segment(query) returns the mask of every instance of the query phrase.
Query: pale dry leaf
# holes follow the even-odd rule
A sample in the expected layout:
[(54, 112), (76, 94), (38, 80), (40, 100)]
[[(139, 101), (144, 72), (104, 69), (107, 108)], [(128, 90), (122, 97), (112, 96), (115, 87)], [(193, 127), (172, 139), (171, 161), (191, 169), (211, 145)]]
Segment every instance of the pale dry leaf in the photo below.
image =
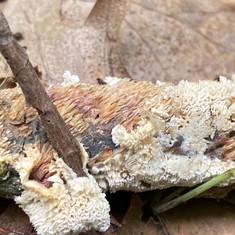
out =
[(13, 75), (11, 70), (9, 66), (1, 54), (0, 55), (0, 89), (3, 89), (7, 87), (8, 85), (9, 80), (10, 82), (14, 80)]
[(176, 82), (183, 79), (191, 80), (206, 79), (212, 79), (220, 75), (224, 75), (230, 77), (235, 71), (235, 29), (234, 24), (235, 10), (235, 0), (226, 1), (222, 0), (218, 1), (208, 0), (203, 1), (183, 0), (158, 1), (156, 0), (133, 0), (124, 22), (122, 29), (121, 42), (121, 50), (125, 63), (132, 78), (139, 80), (148, 80), (152, 81), (161, 80)]
[(0, 75), (0, 80), (8, 77), (13, 77), (12, 71), (11, 70), (9, 66), (6, 61), (0, 53), (0, 72), (1, 70)]
[(61, 17), (64, 22), (66, 21), (68, 23), (72, 21), (73, 22), (77, 22), (81, 27), (85, 22), (96, 2), (96, 0), (62, 0), (61, 4), (60, 13)]
[[(9, 0), (4, 10), (5, 14), (13, 32), (21, 32), (24, 38), (21, 42), (22, 45), (27, 47), (30, 59), (34, 65), (38, 65), (44, 76), (42, 76), (52, 83), (57, 83), (62, 81), (62, 75), (65, 70), (70, 70), (72, 74), (78, 75), (83, 82), (88, 82), (95, 83), (97, 78), (102, 78), (106, 76), (125, 76), (127, 73), (119, 55), (118, 46), (118, 35), (120, 26), (129, 4), (129, 0), (125, 0), (117, 1), (113, 0), (109, 1), (103, 0), (99, 1), (94, 5), (94, 1), (88, 3), (86, 10), (84, 10), (83, 1), (51, 1), (43, 0), (39, 1), (15, 0)], [(81, 15), (77, 15), (79, 12), (83, 12), (82, 21), (84, 21), (84, 16), (90, 16), (81, 27)]]

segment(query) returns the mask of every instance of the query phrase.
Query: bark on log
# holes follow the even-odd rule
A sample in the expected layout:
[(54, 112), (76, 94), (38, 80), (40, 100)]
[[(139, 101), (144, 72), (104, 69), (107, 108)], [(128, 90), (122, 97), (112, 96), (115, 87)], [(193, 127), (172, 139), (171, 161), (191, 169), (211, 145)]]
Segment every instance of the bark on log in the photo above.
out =
[[(24, 96), (19, 88), (0, 90), (0, 160), (11, 164), (20, 174), (20, 180), (24, 189), (20, 197), (14, 198), (17, 202), (29, 216), (39, 234), (48, 234), (48, 228), (52, 228), (51, 234), (63, 234), (54, 223), (61, 224), (65, 214), (69, 214), (70, 221), (62, 226), (62, 231), (80, 231), (96, 228), (103, 232), (109, 225), (109, 205), (100, 189), (113, 191), (122, 190), (142, 191), (166, 188), (174, 186), (194, 186), (235, 167), (234, 157), (235, 150), (234, 117), (235, 109), (234, 101), (235, 82), (227, 80), (218, 81), (203, 81), (196, 83), (182, 82), (176, 86), (169, 84), (152, 84), (148, 82), (138, 82), (122, 79), (113, 78), (110, 85), (90, 85), (82, 84), (65, 87), (53, 87), (46, 91), (60, 112), (73, 134), (83, 146), (83, 155), (86, 165), (84, 169), (91, 174), (87, 177), (75, 178), (67, 166), (60, 161), (40, 125), (37, 112), (32, 108), (26, 106)], [(209, 192), (209, 197), (221, 197), (234, 187), (235, 178), (233, 174), (220, 188)], [(94, 211), (96, 224), (94, 218), (90, 217), (90, 211)], [(86, 205), (79, 205), (84, 202), (90, 202)], [(84, 218), (90, 220), (84, 224)], [(53, 216), (47, 217), (52, 212)]]
[[(169, 84), (162, 84), (158, 85), (147, 82), (137, 82), (126, 79), (122, 80), (114, 78), (115, 85), (89, 85), (83, 84), (66, 87), (56, 87), (46, 90), (55, 104), (75, 137), (82, 143), (89, 157), (87, 168), (104, 190), (114, 190), (124, 189), (136, 191), (143, 191), (158, 188), (165, 188), (173, 186), (192, 186), (200, 183), (214, 176), (234, 167), (234, 107), (233, 103), (234, 97), (235, 83), (229, 80), (217, 82), (211, 81), (192, 83), (183, 82), (176, 86)], [(48, 140), (38, 120), (38, 116), (34, 109), (30, 108), (25, 105), (23, 96), (17, 87), (13, 89), (0, 91), (1, 109), (0, 113), (2, 129), (1, 131), (7, 139), (7, 145), (3, 149), (18, 155), (20, 150), (26, 151), (33, 144), (34, 150), (43, 158), (33, 167), (32, 172), (38, 171), (38, 181), (47, 184), (48, 164), (53, 159), (52, 150), (43, 150), (43, 146), (48, 146)], [(210, 193), (210, 197), (225, 196), (221, 192), (228, 192), (221, 189), (216, 194)], [(234, 177), (226, 184), (230, 185), (229, 190), (233, 189)], [(204, 92), (208, 98), (204, 99)], [(200, 120), (204, 120), (199, 125)], [(47, 157), (45, 162), (45, 152)]]

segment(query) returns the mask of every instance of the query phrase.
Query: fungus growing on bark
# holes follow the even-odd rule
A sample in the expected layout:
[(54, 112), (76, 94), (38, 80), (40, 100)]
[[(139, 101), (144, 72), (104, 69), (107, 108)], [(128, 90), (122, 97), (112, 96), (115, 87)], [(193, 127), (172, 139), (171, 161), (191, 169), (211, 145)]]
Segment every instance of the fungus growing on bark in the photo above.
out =
[(79, 177), (65, 164), (61, 158), (58, 158), (49, 164), (49, 171), (56, 172), (55, 174), (48, 178), (48, 181), (52, 182), (52, 187), (48, 188), (45, 187), (41, 184), (34, 181), (30, 181), (23, 183), (24, 189), (22, 195), (15, 198), (16, 203), (27, 213), (38, 234), (70, 234), (84, 232), (92, 229), (100, 231), (106, 231), (109, 227), (110, 223), (109, 212), (109, 205), (105, 198), (105, 194), (101, 192), (101, 190), (95, 180), (92, 176), (84, 177)]
[[(88, 175), (88, 179), (76, 178), (74, 174), (55, 153), (38, 121), (38, 114), (23, 101), (23, 95), (19, 88), (0, 90), (1, 153), (1, 160), (10, 164), (19, 172), (23, 190), (22, 195), (15, 198), (16, 202), (25, 210), (39, 233), (45, 234), (46, 226), (56, 223), (52, 216), (47, 218), (46, 214), (56, 213), (58, 222), (67, 213), (75, 213), (73, 207), (87, 201), (87, 210), (83, 210), (85, 219), (90, 213), (90, 208), (94, 206), (99, 214), (94, 214), (99, 220), (90, 217), (91, 221), (83, 220), (70, 214), (66, 223), (60, 223), (60, 234), (65, 234), (71, 231), (83, 231), (93, 228), (103, 231), (109, 226), (109, 206), (101, 190), (106, 191), (128, 190), (139, 191), (167, 188), (173, 186), (194, 186), (235, 167), (234, 156), (234, 111), (235, 84), (234, 80), (188, 82), (183, 81), (176, 85), (165, 83), (138, 82), (127, 79), (123, 79), (114, 84), (96, 85), (79, 84), (68, 86), (47, 88), (47, 92), (70, 129), (79, 142), (83, 153), (83, 169)], [(228, 180), (218, 186), (233, 185), (235, 177), (231, 176)], [(100, 198), (101, 205), (96, 204), (91, 207), (88, 201), (97, 203), (96, 198)], [(53, 224), (51, 234), (59, 234)], [(60, 197), (54, 195), (61, 189)], [(33, 175), (37, 168), (37, 176)], [(87, 188), (83, 185), (92, 186)], [(69, 204), (71, 209), (67, 210)]]
[(5, 89), (1, 91), (1, 109), (0, 113), (1, 121), (1, 142), (0, 146), (1, 160), (10, 164), (19, 173), (21, 186), (23, 191), (21, 195), (14, 198), (17, 204), (28, 214), (30, 219), (38, 234), (71, 234), (94, 229), (100, 231), (104, 231), (108, 229), (110, 223), (109, 212), (109, 205), (105, 198), (105, 194), (101, 190), (93, 177), (89, 175), (85, 166), (88, 158), (81, 144), (82, 154), (82, 159), (84, 163), (84, 167), (87, 177), (78, 177), (64, 162), (56, 153), (48, 143), (48, 139), (45, 132), (40, 126), (37, 113), (34, 109), (27, 107), (22, 92), (18, 87), (14, 89)]

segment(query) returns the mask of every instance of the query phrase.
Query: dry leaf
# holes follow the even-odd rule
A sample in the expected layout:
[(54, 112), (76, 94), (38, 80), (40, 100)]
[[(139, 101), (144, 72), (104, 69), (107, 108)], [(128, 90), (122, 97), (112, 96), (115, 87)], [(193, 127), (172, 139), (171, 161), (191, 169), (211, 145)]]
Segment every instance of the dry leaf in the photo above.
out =
[(142, 220), (141, 222), (142, 210), (141, 211), (142, 202), (138, 195), (134, 194), (133, 195), (132, 200), (129, 208), (124, 218), (122, 223), (122, 227), (118, 230), (118, 235), (122, 235), (133, 234), (140, 235), (143, 231), (145, 224)]
[[(235, 33), (233, 20), (235, 1), (216, 1), (208, 0), (204, 1), (180, 0), (174, 1), (134, 0), (131, 4), (120, 34), (121, 44), (121, 54), (124, 59), (125, 65), (131, 77), (138, 80), (147, 80), (154, 81), (158, 80), (177, 81), (184, 79), (192, 80), (205, 79), (212, 79), (220, 75), (224, 75), (230, 77), (234, 70)], [(22, 44), (27, 46), (32, 62), (41, 68), (46, 78), (55, 83), (61, 80), (61, 76), (67, 68), (87, 81), (94, 83), (96, 78), (113, 75), (118, 76), (127, 75), (118, 51), (119, 26), (130, 1), (108, 1), (102, 0), (91, 13), (93, 19), (80, 28), (82, 23), (92, 9), (95, 2), (91, 0), (85, 4), (82, 0), (76, 2), (69, 0), (52, 2), (46, 1), (9, 0), (4, 12), (15, 32), (22, 32), (25, 38)], [(103, 24), (106, 19), (109, 24)]]
[[(9, 0), (4, 10), (4, 13), (13, 31), (22, 33), (24, 38), (20, 43), (27, 48), (31, 62), (42, 70), (44, 77), (52, 83), (57, 83), (62, 81), (62, 75), (65, 70), (70, 70), (72, 74), (76, 74), (84, 81), (94, 83), (97, 78), (102, 78), (106, 76), (118, 76), (123, 77), (128, 76), (119, 54), (118, 43), (118, 39), (119, 29), (129, 4), (129, 0), (124, 0), (118, 1), (112, 0), (108, 1), (104, 0), (98, 1), (92, 10), (93, 1), (88, 4), (88, 8), (84, 9), (82, 0), (79, 6), (75, 7), (73, 1), (51, 1), (43, 0), (39, 1), (15, 0)], [(91, 13), (82, 28), (81, 23), (91, 10)], [(81, 19), (76, 15), (80, 11), (85, 11)]]
[(124, 58), (125, 64), (131, 77), (138, 80), (148, 80), (152, 81), (161, 80), (176, 82), (183, 79), (191, 80), (208, 79), (212, 79), (220, 75), (224, 75), (230, 77), (235, 71), (235, 41), (234, 18), (235, 0), (226, 1), (222, 0), (218, 1), (208, 0), (203, 1), (183, 0), (158, 1), (156, 0), (133, 0), (125, 19), (122, 29), (121, 42), (121, 53)]
[(0, 75), (0, 89), (3, 89), (8, 87), (8, 83), (9, 81), (13, 81), (13, 75), (8, 65), (5, 60), (2, 56), (1, 54), (0, 57), (0, 72), (1, 70)]
[(79, 23), (79, 26), (82, 26), (89, 15), (96, 2), (96, 0), (62, 0), (60, 8), (60, 14), (62, 21), (68, 23), (68, 24), (71, 22), (75, 22)]
[(151, 217), (150, 218), (146, 224), (145, 225), (143, 229), (143, 235), (168, 235), (168, 233), (163, 230), (162, 229), (156, 221)]
[(133, 194), (132, 200), (129, 208), (122, 222), (122, 227), (117, 230), (117, 234), (120, 235), (134, 234), (137, 235), (152, 235), (156, 234), (161, 235), (166, 235), (166, 231), (159, 222), (155, 221), (151, 216), (146, 223), (142, 219), (142, 214), (143, 216), (142, 210), (143, 202), (140, 198), (138, 194)]
[(218, 203), (217, 201), (210, 199), (197, 199), (190, 202), (185, 205), (182, 205), (169, 211), (162, 214), (168, 231), (170, 235), (189, 235), (193, 234), (222, 235), (233, 235), (234, 233), (235, 225), (234, 227), (235, 213), (234, 207), (230, 204), (223, 202)]
[(14, 201), (1, 199), (1, 204), (7, 204), (3, 211), (0, 211), (0, 234), (2, 234), (1, 232), (1, 228), (7, 229), (7, 230), (12, 232), (16, 232), (15, 234), (19, 233), (24, 234), (36, 235), (36, 232), (33, 232), (33, 228), (29, 222), (27, 215), (13, 202)]

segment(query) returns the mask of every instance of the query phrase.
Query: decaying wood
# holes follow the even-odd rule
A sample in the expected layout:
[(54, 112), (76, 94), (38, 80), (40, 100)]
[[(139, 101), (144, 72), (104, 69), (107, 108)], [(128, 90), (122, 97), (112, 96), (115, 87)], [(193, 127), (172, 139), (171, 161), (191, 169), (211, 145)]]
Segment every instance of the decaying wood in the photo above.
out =
[[(138, 175), (138, 171), (131, 169), (132, 164), (128, 158), (134, 158), (137, 154), (141, 162), (141, 149), (144, 143), (148, 146), (148, 139), (138, 140), (138, 138), (145, 138), (137, 135), (142, 118), (154, 123), (159, 121), (158, 114), (154, 113), (155, 109), (161, 105), (165, 105), (165, 116), (160, 117), (167, 125), (170, 117), (185, 115), (173, 102), (177, 102), (172, 94), (172, 101), (165, 93), (169, 89), (175, 90), (180, 89), (168, 84), (155, 85), (148, 82), (136, 82), (126, 79), (118, 81), (115, 85), (90, 85), (82, 84), (65, 87), (56, 87), (47, 89), (47, 92), (54, 103), (73, 134), (83, 145), (89, 157), (87, 167), (101, 185), (103, 187), (101, 179), (108, 180), (105, 190), (131, 189), (135, 191), (139, 191), (148, 190), (159, 187), (170, 187), (178, 183), (152, 182), (147, 179), (147, 175)], [(48, 140), (43, 129), (40, 126), (37, 113), (34, 109), (25, 105), (23, 96), (18, 88), (1, 90), (1, 102), (2, 106), (0, 114), (2, 125), (2, 132), (7, 139), (7, 143), (4, 148), (9, 151), (15, 153), (23, 152), (27, 151), (28, 146), (35, 145), (37, 153), (43, 157), (35, 166), (33, 170), (38, 169), (38, 181), (47, 184), (47, 176), (48, 170), (47, 166), (53, 158), (52, 149), (48, 148)], [(207, 146), (204, 153), (205, 158), (217, 160), (207, 164), (215, 165), (222, 172), (226, 169), (230, 169), (233, 165), (235, 145), (234, 144), (234, 133), (231, 128), (229, 131), (215, 130), (214, 137), (206, 137), (204, 141)], [(181, 158), (183, 163), (187, 159), (198, 159), (198, 153), (189, 149), (192, 147), (184, 147), (186, 137), (172, 137), (172, 144), (161, 143), (163, 150), (155, 155), (163, 154), (172, 158), (169, 162), (174, 161), (174, 157)], [(138, 145), (133, 150), (131, 146), (121, 147), (114, 143), (112, 130), (119, 125), (123, 126), (130, 135), (130, 139), (134, 138)], [(191, 186), (204, 181), (203, 171), (195, 181), (180, 180), (180, 176), (176, 176), (174, 180), (179, 180), (180, 185), (187, 185)], [(164, 129), (159, 132), (157, 125), (153, 135), (157, 142), (161, 132), (166, 137), (172, 135), (169, 131), (169, 127), (161, 127)], [(126, 160), (118, 160), (120, 164), (120, 168), (115, 168), (115, 160), (119, 155), (124, 156), (128, 153)], [(223, 87), (223, 82), (207, 81), (204, 85)], [(233, 103), (233, 95), (231, 94), (228, 99), (228, 109)], [(113, 184), (109, 176), (109, 169), (115, 176)], [(232, 87), (233, 82), (228, 81), (227, 83)], [(192, 84), (191, 87), (196, 87), (198, 83)], [(143, 130), (148, 130), (146, 125)], [(231, 117), (231, 121), (234, 117), (232, 113)], [(121, 184), (117, 182), (122, 179)], [(215, 196), (220, 194), (217, 192)]]
[(3, 55), (10, 66), (14, 75), (24, 94), (27, 102), (29, 104), (37, 110), (40, 116), (40, 120), (47, 133), (52, 144), (58, 153), (58, 154), (66, 163), (69, 166), (80, 176), (86, 176), (82, 169), (81, 154), (80, 147), (76, 140), (71, 134), (69, 130), (47, 94), (39, 80), (35, 71), (29, 60), (27, 55), (24, 49), (19, 45), (14, 37), (13, 33), (11, 32), (7, 22), (2, 13), (0, 13), (0, 50)]
[[(139, 82), (123, 79), (112, 78), (109, 82), (105, 79), (106, 85), (93, 85), (83, 84), (49, 87), (46, 91), (73, 134), (82, 145), (83, 153), (84, 170), (89, 171), (90, 175), (104, 191), (128, 190), (141, 191), (166, 188), (174, 186), (194, 186), (235, 167), (234, 156), (235, 151), (234, 134), (235, 107), (234, 103), (235, 91), (235, 81), (222, 78), (221, 81), (202, 81), (195, 83), (183, 81), (177, 85), (164, 83), (154, 84), (145, 81)], [(58, 185), (67, 188), (66, 174), (61, 176), (57, 155), (51, 146), (46, 134), (39, 121), (39, 116), (35, 109), (26, 105), (23, 93), (18, 87), (0, 90), (0, 130), (1, 134), (0, 145), (0, 160), (11, 164), (20, 174), (20, 179), (24, 189), (22, 193), (25, 197), (17, 197), (19, 205), (23, 200), (22, 208), (31, 216), (29, 211), (30, 205), (23, 201), (28, 194), (38, 198), (29, 203), (42, 199), (42, 203), (48, 203), (47, 197), (51, 198), (50, 191), (56, 191)], [(235, 179), (233, 175), (230, 180), (219, 186), (227, 186), (229, 190), (233, 189)], [(216, 189), (216, 193), (210, 192), (210, 197), (217, 197), (225, 189), (221, 188)], [(57, 178), (49, 177), (54, 171), (58, 171)], [(37, 178), (32, 177), (37, 171)], [(60, 200), (54, 202), (60, 204)], [(46, 187), (49, 183), (50, 189)]]

